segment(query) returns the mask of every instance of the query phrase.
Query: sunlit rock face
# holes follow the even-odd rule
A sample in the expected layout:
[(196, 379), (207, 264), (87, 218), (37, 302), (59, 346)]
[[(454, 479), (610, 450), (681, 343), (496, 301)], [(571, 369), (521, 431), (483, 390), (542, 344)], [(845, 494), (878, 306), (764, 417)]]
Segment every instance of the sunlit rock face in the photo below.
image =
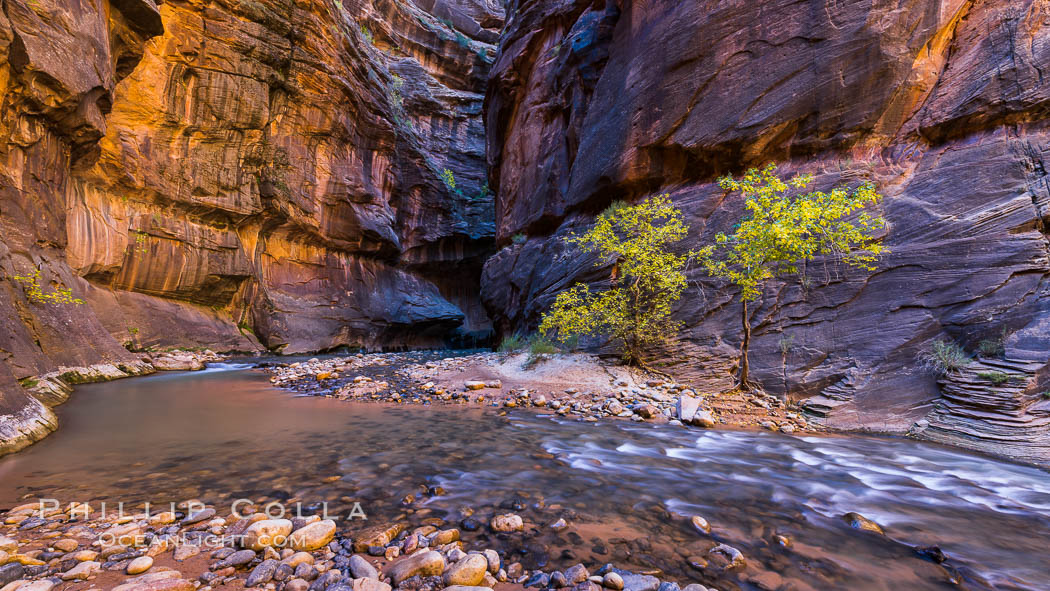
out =
[[(483, 96), (503, 20), (502, 7), (493, 0), (282, 0), (198, 2), (137, 0), (9, 0), (0, 15), (0, 230), (0, 381), (5, 413), (26, 397), (15, 381), (58, 367), (137, 359), (121, 345), (206, 347), (239, 350), (317, 351), (343, 345), (373, 347), (431, 346), (485, 336), (490, 326), (476, 291), (483, 259), (491, 252), (494, 224), (485, 160)], [(13, 278), (39, 268), (44, 291), (67, 285), (84, 305), (47, 305), (28, 300), (24, 284)], [(441, 175), (446, 169), (454, 180), (454, 190)]]
[[(900, 433), (928, 415), (927, 437), (1050, 461), (1050, 401), (1040, 394), (1050, 388), (1047, 362), (1050, 355), (1050, 294), (1047, 226), (1050, 201), (1044, 162), (1050, 157), (1050, 83), (1042, 71), (1050, 60), (1050, 16), (1043, 1), (866, 2), (797, 1), (511, 2), (486, 101), (489, 161), (495, 186), (498, 253), (486, 264), (482, 278), (483, 300), (502, 333), (533, 328), (558, 291), (578, 281), (602, 282), (611, 271), (569, 251), (561, 240), (612, 201), (668, 193), (687, 217), (693, 231), (683, 249), (694, 247), (729, 229), (742, 216), (742, 202), (717, 188), (716, 177), (775, 160), (785, 173), (812, 172), (820, 188), (874, 179), (886, 198), (880, 210), (889, 223), (884, 241), (891, 251), (873, 273), (817, 262), (806, 269), (805, 279), (789, 278), (770, 284), (753, 312), (752, 370), (768, 390), (810, 400), (810, 407), (834, 425)], [(687, 324), (678, 344), (663, 356), (676, 373), (714, 391), (730, 387), (738, 357), (740, 309), (734, 290), (694, 269), (678, 315)], [(973, 385), (941, 388), (934, 376), (917, 369), (920, 355), (934, 339), (953, 339), (975, 353), (981, 341), (998, 339), (1006, 330), (1004, 367), (1021, 368), (1010, 391), (984, 397), (965, 394)]]

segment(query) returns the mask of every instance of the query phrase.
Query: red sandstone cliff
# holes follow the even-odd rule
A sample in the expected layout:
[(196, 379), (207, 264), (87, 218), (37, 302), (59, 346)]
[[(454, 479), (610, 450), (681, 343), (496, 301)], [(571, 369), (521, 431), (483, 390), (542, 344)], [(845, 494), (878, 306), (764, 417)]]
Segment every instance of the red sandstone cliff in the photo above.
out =
[[(486, 305), (502, 332), (531, 328), (559, 290), (579, 280), (595, 281), (609, 275), (567, 250), (561, 239), (612, 201), (669, 192), (693, 228), (690, 248), (738, 220), (742, 207), (712, 183), (719, 176), (776, 159), (787, 169), (815, 173), (820, 185), (874, 179), (886, 197), (882, 211), (890, 223), (885, 241), (892, 251), (873, 274), (815, 264), (806, 279), (772, 284), (754, 311), (753, 370), (766, 388), (804, 399), (833, 425), (901, 432), (927, 420), (924, 437), (1050, 462), (1050, 381), (1050, 261), (1048, 257), (1050, 112), (1050, 7), (1041, 0), (849, 1), (680, 1), (532, 2), (512, 0), (486, 102), (489, 160), (496, 189), (497, 241), (504, 248), (487, 262), (481, 285)], [(729, 387), (739, 342), (739, 307), (731, 291), (694, 270), (678, 314), (686, 324), (672, 370), (716, 390)], [(918, 369), (918, 357), (933, 339), (950, 338), (975, 352), (980, 340), (996, 338), (1006, 330), (1003, 359), (985, 359), (941, 384)], [(1015, 378), (1002, 389), (976, 374), (1001, 370)]]
[[(475, 286), (493, 237), (492, 196), (487, 192), (482, 101), (503, 12), (493, 0), (220, 0), (215, 2), (132, 0), (6, 0), (0, 19), (0, 231), (0, 416), (0, 439), (36, 439), (54, 419), (15, 382), (56, 368), (108, 363), (131, 370), (136, 360), (121, 344), (310, 351), (341, 346), (403, 346), (440, 344), (457, 330), (463, 339), (489, 328)], [(50, 305), (31, 301), (16, 276), (28, 274), (39, 268), (44, 291), (67, 285), (85, 305)], [(440, 175), (446, 168), (455, 175), (458, 192), (447, 188)]]

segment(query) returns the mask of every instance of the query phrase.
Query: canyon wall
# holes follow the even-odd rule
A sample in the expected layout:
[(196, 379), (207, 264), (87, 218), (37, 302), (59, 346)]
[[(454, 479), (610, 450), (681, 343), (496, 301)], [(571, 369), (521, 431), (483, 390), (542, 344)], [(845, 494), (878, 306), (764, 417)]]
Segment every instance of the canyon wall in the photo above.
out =
[[(482, 110), (488, 71), (495, 58), (503, 11), (495, 0), (185, 0), (5, 0), (0, 18), (0, 231), (0, 438), (14, 447), (52, 430), (55, 416), (23, 388), (35, 389), (37, 376), (57, 368), (106, 365), (108, 372), (142, 372), (141, 361), (126, 348), (203, 347), (226, 350), (316, 351), (342, 346), (384, 347), (430, 346), (483, 339), (491, 327), (474, 287), (493, 242), (492, 194), (488, 190)], [(80, 303), (46, 301), (63, 288)]]
[[(558, 291), (580, 280), (600, 285), (610, 277), (610, 265), (575, 253), (562, 240), (612, 202), (668, 193), (686, 216), (692, 231), (682, 250), (704, 244), (741, 219), (743, 202), (715, 185), (718, 176), (777, 160), (783, 173), (812, 172), (820, 189), (872, 180), (885, 197), (879, 211), (889, 221), (883, 241), (890, 250), (873, 273), (816, 260), (802, 275), (771, 282), (753, 311), (752, 372), (767, 390), (788, 395), (833, 426), (902, 432), (1050, 464), (1050, 259), (1048, 255), (1050, 114), (1050, 5), (1042, 0), (908, 0), (534, 1), (512, 0), (485, 104), (490, 175), (496, 191), (496, 238), (501, 250), (486, 263), (482, 279), (483, 299), (501, 333), (532, 331)], [(738, 359), (740, 306), (732, 288), (708, 277), (694, 265), (677, 315), (685, 324), (680, 341), (661, 355), (668, 370), (711, 391), (729, 388)], [(976, 355), (983, 340), (991, 344), (967, 369), (939, 380), (919, 367), (924, 352), (938, 339), (955, 341)], [(1006, 384), (995, 383), (995, 371), (1009, 376)]]

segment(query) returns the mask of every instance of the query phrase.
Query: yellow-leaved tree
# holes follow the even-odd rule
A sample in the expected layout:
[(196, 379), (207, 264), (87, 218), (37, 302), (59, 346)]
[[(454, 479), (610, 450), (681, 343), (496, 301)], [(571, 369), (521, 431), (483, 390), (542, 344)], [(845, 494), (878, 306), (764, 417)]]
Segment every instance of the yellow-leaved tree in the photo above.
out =
[(838, 187), (829, 192), (805, 191), (812, 181), (812, 175), (797, 175), (785, 182), (778, 176), (776, 164), (770, 164), (762, 169), (749, 169), (739, 181), (729, 176), (719, 179), (719, 185), (728, 192), (739, 191), (745, 199), (746, 215), (732, 234), (718, 233), (714, 244), (700, 249), (698, 256), (710, 275), (728, 279), (739, 287), (742, 304), (742, 336), (738, 384), (742, 389), (750, 389), (748, 351), (751, 337), (748, 304), (759, 299), (764, 282), (778, 275), (799, 273), (799, 263), (819, 257), (828, 257), (858, 268), (874, 270), (877, 258), (887, 250), (878, 241), (877, 234), (885, 225), (885, 219), (862, 211), (865, 207), (876, 204), (882, 199), (871, 182), (866, 182), (853, 189)]
[(625, 362), (644, 365), (644, 350), (669, 340), (682, 324), (672, 319), (672, 308), (686, 287), (684, 268), (691, 254), (670, 253), (669, 246), (684, 239), (688, 231), (681, 212), (672, 205), (668, 195), (661, 195), (633, 205), (616, 202), (599, 216), (591, 229), (581, 236), (572, 235), (566, 240), (584, 251), (598, 253), (598, 267), (615, 262), (610, 289), (593, 292), (587, 285), (579, 283), (558, 295), (552, 307), (542, 318), (539, 331), (545, 336), (566, 344), (583, 335), (609, 338), (620, 346)]

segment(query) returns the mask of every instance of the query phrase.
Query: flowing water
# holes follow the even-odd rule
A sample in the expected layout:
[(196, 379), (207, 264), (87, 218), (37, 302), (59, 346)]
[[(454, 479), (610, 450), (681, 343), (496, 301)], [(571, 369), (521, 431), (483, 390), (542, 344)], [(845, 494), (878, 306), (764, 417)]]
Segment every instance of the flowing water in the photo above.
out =
[[(413, 524), (436, 516), (458, 524), (471, 508), (480, 522), (497, 512), (520, 512), (534, 527), (524, 535), (492, 537), (483, 529), (466, 537), (469, 546), (498, 547), (530, 568), (559, 568), (581, 561), (592, 567), (608, 562), (635, 570), (657, 570), (670, 581), (716, 583), (720, 589), (872, 590), (971, 589), (1050, 589), (1050, 475), (1042, 471), (914, 441), (869, 437), (798, 437), (762, 432), (710, 431), (616, 421), (591, 424), (520, 411), (501, 418), (495, 411), (455, 406), (397, 407), (297, 396), (269, 387), (267, 374), (246, 365), (224, 364), (196, 373), (172, 373), (79, 387), (68, 404), (58, 408), (61, 430), (26, 451), (0, 459), (0, 507), (43, 497), (85, 502), (167, 503), (195, 497), (217, 505), (241, 498), (300, 502), (311, 511), (326, 503), (330, 514), (344, 517), (358, 501), (369, 520), (341, 520), (345, 532), (399, 518)], [(702, 554), (715, 540), (739, 548), (749, 560), (746, 572), (724, 576), (694, 570), (689, 559)], [(853, 510), (884, 525), (886, 537), (850, 528), (840, 517)], [(919, 557), (913, 546), (938, 545), (951, 558), (942, 566)], [(695, 513), (704, 516), (713, 526), (712, 536), (698, 535), (687, 518)], [(564, 517), (570, 527), (557, 533), (548, 525)], [(778, 534), (793, 541), (786, 549), (773, 540)]]

